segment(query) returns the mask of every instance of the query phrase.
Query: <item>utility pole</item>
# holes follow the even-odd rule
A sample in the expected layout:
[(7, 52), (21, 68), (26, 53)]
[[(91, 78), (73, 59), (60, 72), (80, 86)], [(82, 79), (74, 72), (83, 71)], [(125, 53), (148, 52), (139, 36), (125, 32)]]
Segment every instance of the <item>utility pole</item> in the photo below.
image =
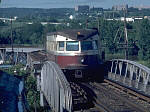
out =
[(99, 35), (98, 42), (98, 48), (99, 56), (104, 62), (105, 58), (105, 50), (102, 49), (102, 40), (100, 34), (101, 33), (100, 30), (100, 20), (98, 16), (97, 18), (97, 24), (98, 26), (97, 27)]
[(10, 20), (11, 24), (11, 44), (12, 52), (11, 57), (12, 55), (11, 63), (14, 64), (14, 55), (13, 42), (13, 37), (12, 24), (12, 16), (11, 18), (11, 22)]
[(86, 23), (86, 29), (88, 29), (88, 26), (89, 22), (87, 18)]
[(97, 28), (99, 36), (98, 41), (98, 46), (99, 44), (98, 48), (99, 54), (101, 54), (100, 50), (101, 52), (100, 48), (101, 49), (100, 47), (101, 45), (100, 32), (100, 24), (98, 16), (97, 19)]
[(124, 11), (124, 35), (125, 49), (125, 59), (128, 60), (128, 36), (127, 32), (126, 19), (126, 14), (127, 10), (125, 8)]

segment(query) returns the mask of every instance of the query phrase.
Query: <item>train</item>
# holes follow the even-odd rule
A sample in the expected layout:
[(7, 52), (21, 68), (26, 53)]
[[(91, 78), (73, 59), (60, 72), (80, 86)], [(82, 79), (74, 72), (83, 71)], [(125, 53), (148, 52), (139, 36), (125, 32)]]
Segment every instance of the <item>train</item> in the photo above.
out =
[(99, 46), (99, 34), (97, 29), (69, 29), (65, 30), (55, 32), (49, 33), (48, 33), (46, 37), (46, 51), (49, 55), (50, 58), (51, 56), (52, 61), (56, 62), (60, 67), (68, 79), (87, 79), (97, 77), (99, 71), (102, 64), (103, 63), (100, 55)]

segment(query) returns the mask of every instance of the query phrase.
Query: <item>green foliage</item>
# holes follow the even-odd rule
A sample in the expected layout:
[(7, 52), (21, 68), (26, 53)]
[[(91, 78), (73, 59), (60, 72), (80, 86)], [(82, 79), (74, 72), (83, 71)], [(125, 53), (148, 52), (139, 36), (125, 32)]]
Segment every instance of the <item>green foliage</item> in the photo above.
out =
[(150, 21), (145, 19), (146, 20), (141, 21), (137, 26), (138, 30), (137, 28), (138, 32), (137, 33), (138, 45), (140, 49), (139, 54), (139, 58), (145, 60), (149, 59), (150, 57), (150, 43), (149, 45), (150, 41)]
[(137, 62), (139, 63), (150, 68), (150, 59), (149, 59), (145, 61), (142, 60), (138, 61)]
[[(148, 19), (144, 19), (144, 20), (133, 22), (135, 23), (127, 23), (128, 35), (128, 40), (129, 46), (131, 49), (129, 48), (129, 58), (130, 56), (132, 60), (137, 60), (137, 55), (139, 60), (149, 60), (150, 58), (150, 25), (150, 21)], [(114, 55), (109, 55), (109, 58), (113, 57), (114, 58), (119, 58), (117, 57), (124, 58), (124, 55), (125, 49), (120, 49), (117, 47), (120, 45), (116, 43), (119, 42), (124, 42), (123, 37), (124, 39), (124, 34), (122, 34), (122, 36), (119, 34), (117, 35), (121, 36), (122, 39), (119, 40), (119, 39), (114, 43), (115, 34), (117, 33), (118, 28), (122, 28), (123, 31), (123, 23), (121, 22), (100, 20), (100, 35), (102, 43), (102, 44), (106, 46), (108, 48), (105, 48), (107, 54), (105, 55), (112, 54)], [(149, 63), (145, 64), (148, 65), (149, 65)], [(134, 59), (133, 57), (134, 55)]]
[(29, 105), (32, 111), (34, 108), (36, 103), (36, 107), (40, 107), (39, 100), (40, 102), (39, 94), (41, 94), (37, 91), (36, 90), (37, 88), (36, 83), (36, 79), (32, 76), (31, 75), (27, 77), (26, 82), (26, 86), (27, 98)]
[(27, 101), (29, 105), (30, 111), (33, 112), (34, 112), (35, 106), (36, 104), (36, 108), (41, 109), (40, 106), (40, 93), (37, 91), (36, 80), (30, 73), (29, 71), (22, 69), (25, 67), (21, 64), (17, 64), (19, 65), (16, 65), (8, 69), (6, 69), (2, 70), (8, 73), (14, 75), (12, 74), (22, 76), (24, 77), (25, 84), (25, 88)]
[(15, 65), (7, 69), (1, 69), (4, 71), (8, 73), (8, 74), (12, 74), (20, 76), (26, 77), (28, 73), (29, 72), (24, 70), (24, 65), (20, 64), (16, 64), (18, 65)]
[[(13, 15), (18, 15), (19, 19), (16, 20), (18, 21), (13, 22), (13, 35), (14, 43), (17, 44), (44, 44), (46, 34), (50, 32), (67, 29), (79, 29), (79, 28), (83, 29), (87, 28), (87, 24), (88, 24), (88, 28), (101, 28), (99, 29), (100, 35), (100, 40), (102, 44), (102, 46), (105, 46), (106, 55), (109, 54), (115, 54), (113, 55), (120, 54), (118, 55), (123, 54), (124, 56), (124, 49), (119, 49), (119, 45), (118, 43), (124, 42), (124, 36), (125, 34), (120, 32), (118, 33), (118, 37), (115, 39), (118, 28), (119, 29), (124, 32), (124, 23), (120, 21), (109, 21), (103, 18), (105, 15), (105, 18), (116, 17), (124, 16), (122, 11), (118, 11), (106, 10), (102, 11), (100, 15), (96, 15), (97, 13), (82, 14), (78, 13), (79, 14), (74, 14), (74, 13), (73, 9), (40, 9), (23, 9), (11, 8), (9, 9), (0, 9), (1, 15), (2, 16), (7, 15), (13, 13)], [(136, 21), (132, 23), (131, 22), (127, 23), (128, 35), (128, 39), (129, 47), (132, 47), (132, 49), (129, 49), (129, 55), (137, 57), (142, 60), (148, 60), (150, 57), (150, 22), (147, 18), (143, 20)], [(0, 44), (10, 44), (10, 23), (4, 23), (0, 20)], [(140, 15), (150, 15), (149, 10), (150, 9), (140, 10), (133, 8), (129, 8), (127, 16)], [(64, 23), (60, 25), (56, 25), (48, 24), (43, 26), (40, 22), (59, 22)], [(73, 20), (70, 20), (69, 17), (71, 15), (75, 15), (75, 17)], [(34, 23), (32, 24), (26, 24), (30, 22)], [(98, 25), (99, 22), (99, 26)]]
[(49, 24), (45, 26), (44, 30), (44, 34), (50, 33), (51, 32), (55, 32), (56, 30), (56, 26), (54, 25)]
[(0, 26), (5, 26), (5, 24), (1, 19), (0, 22)]
[[(44, 27), (39, 23), (34, 23), (30, 25), (26, 24), (24, 26), (18, 27), (19, 26), (14, 23), (13, 28), (13, 40), (15, 44), (42, 44), (43, 42), (43, 35)], [(3, 44), (10, 44), (10, 27), (11, 26), (2, 28), (2, 30), (0, 32), (0, 43)]]
[(114, 40), (115, 36), (116, 36), (117, 30), (123, 26), (122, 22), (116, 21), (108, 21), (101, 19), (100, 22), (100, 35), (102, 44), (106, 46), (109, 52), (112, 53), (112, 54), (117, 52), (118, 51), (117, 46), (117, 45)]
[(43, 27), (40, 23), (34, 23), (30, 25), (25, 25), (25, 28), (24, 26), (22, 34), (23, 42), (21, 43), (26, 44), (41, 44), (42, 42)]
[(150, 16), (150, 9), (145, 9), (139, 10), (136, 8), (129, 8), (128, 11), (128, 16), (142, 16), (140, 17), (145, 16)]
[(24, 21), (38, 20), (39, 21), (46, 18), (46, 19), (53, 18), (55, 19), (56, 17), (59, 18), (66, 18), (66, 13), (72, 14), (74, 11), (74, 9), (72, 8), (59, 8), (47, 9), (31, 8), (7, 8), (3, 9), (5, 8), (0, 8), (1, 16), (4, 17), (12, 17), (17, 16), (21, 19), (18, 20), (25, 22)]

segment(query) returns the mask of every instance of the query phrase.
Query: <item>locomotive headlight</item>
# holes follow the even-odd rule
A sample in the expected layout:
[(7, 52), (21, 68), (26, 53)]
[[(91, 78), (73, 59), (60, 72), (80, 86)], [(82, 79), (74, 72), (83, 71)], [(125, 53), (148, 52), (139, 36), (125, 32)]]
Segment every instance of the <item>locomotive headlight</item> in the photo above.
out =
[(81, 59), (81, 63), (85, 62), (84, 61), (84, 59)]

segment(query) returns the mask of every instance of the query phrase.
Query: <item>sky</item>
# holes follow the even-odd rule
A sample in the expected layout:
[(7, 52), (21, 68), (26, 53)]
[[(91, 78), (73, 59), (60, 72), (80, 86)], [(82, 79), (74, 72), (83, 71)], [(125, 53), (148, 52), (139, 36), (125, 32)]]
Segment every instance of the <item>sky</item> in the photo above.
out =
[(14, 7), (23, 8), (72, 8), (76, 6), (77, 5), (90, 5), (91, 7), (95, 6), (93, 7), (111, 8), (112, 8), (113, 5), (117, 5), (128, 4), (130, 6), (150, 6), (150, 0), (1, 0), (0, 8)]

